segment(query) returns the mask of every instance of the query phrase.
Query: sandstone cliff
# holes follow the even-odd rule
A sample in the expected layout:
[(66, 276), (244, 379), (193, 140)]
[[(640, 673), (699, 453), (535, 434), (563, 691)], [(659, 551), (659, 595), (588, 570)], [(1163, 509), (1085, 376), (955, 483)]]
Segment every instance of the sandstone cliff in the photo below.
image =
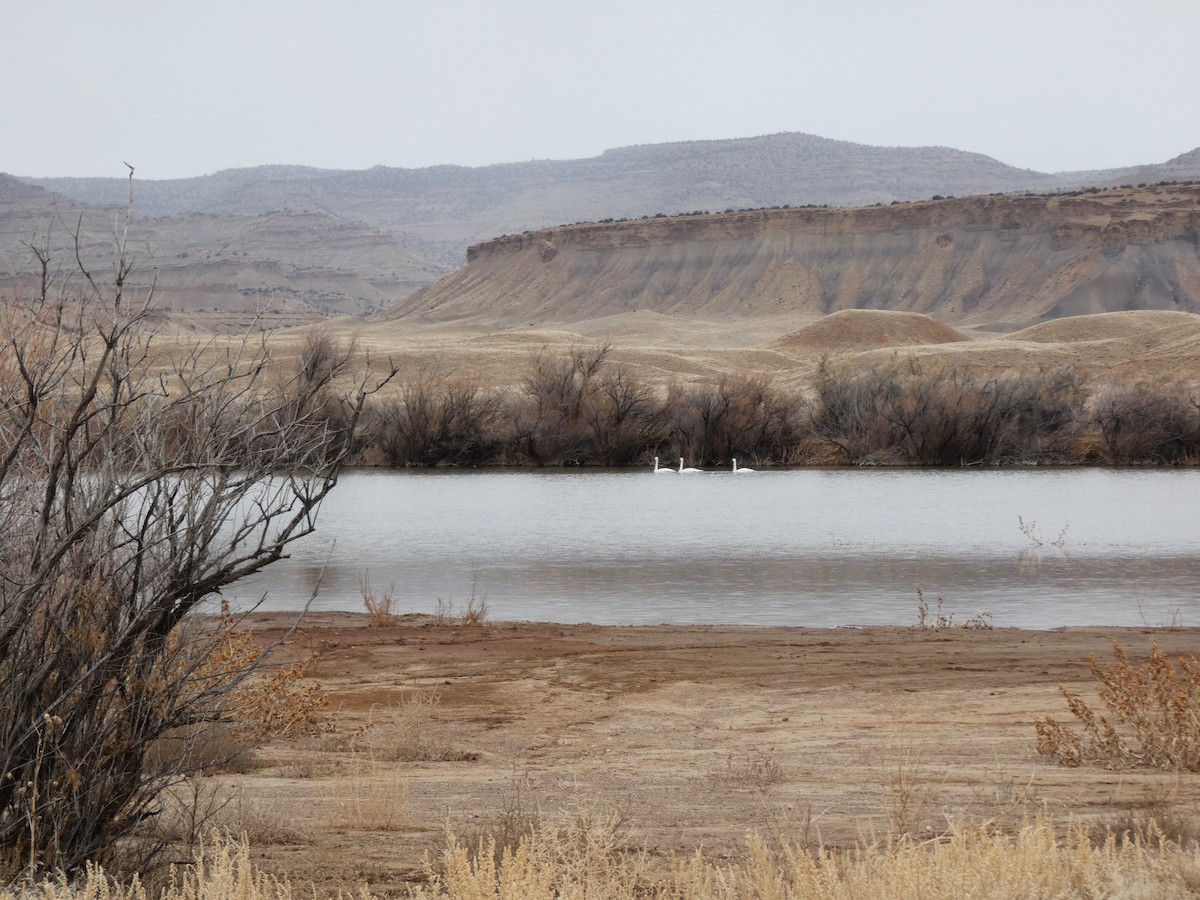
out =
[(569, 226), (511, 235), (470, 247), (467, 266), (399, 304), (385, 316), (496, 325), (570, 323), (639, 310), (708, 321), (800, 313), (816, 317), (844, 309), (898, 310), (928, 314), (944, 322), (1007, 330), (1056, 317), (1130, 309), (1200, 312), (1200, 183), (1032, 196), (982, 196), (852, 209), (776, 209)]

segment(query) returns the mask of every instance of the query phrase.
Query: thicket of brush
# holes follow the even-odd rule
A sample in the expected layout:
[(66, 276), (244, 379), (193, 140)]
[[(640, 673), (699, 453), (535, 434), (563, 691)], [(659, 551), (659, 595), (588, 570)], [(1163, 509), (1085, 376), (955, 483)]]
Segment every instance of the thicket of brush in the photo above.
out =
[(674, 384), (663, 390), (647, 383), (628, 367), (612, 359), (611, 347), (595, 347), (554, 355), (545, 351), (530, 360), (530, 371), (515, 390), (491, 390), (465, 376), (425, 369), (388, 400), (376, 399), (366, 409), (357, 447), (359, 461), (395, 466), (629, 466), (646, 464), (656, 455), (668, 465), (682, 457), (691, 465), (724, 466), (733, 458), (762, 465), (826, 464), (936, 466), (1070, 464), (1158, 465), (1192, 464), (1200, 458), (1200, 387), (1183, 383), (1087, 382), (1071, 367), (984, 373), (957, 363), (898, 358), (865, 366), (822, 364), (808, 390), (786, 391), (759, 377), (724, 377), (707, 384)]

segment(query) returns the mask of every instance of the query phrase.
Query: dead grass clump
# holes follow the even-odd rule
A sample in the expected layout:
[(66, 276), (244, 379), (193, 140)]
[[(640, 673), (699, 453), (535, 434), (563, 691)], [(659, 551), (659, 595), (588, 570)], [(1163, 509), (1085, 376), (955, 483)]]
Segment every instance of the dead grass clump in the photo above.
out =
[(378, 591), (371, 585), (368, 572), (358, 576), (358, 585), (363, 604), (367, 612), (368, 623), (373, 626), (385, 627), (396, 624), (400, 617), (396, 610), (397, 602), (394, 583), (385, 591)]
[(960, 628), (970, 630), (986, 630), (992, 628), (992, 614), (986, 611), (980, 612), (968, 619), (960, 623), (955, 623), (953, 614), (943, 614), (944, 599), (939, 595), (936, 599), (936, 612), (931, 614), (930, 606), (923, 593), (923, 589), (918, 586), (916, 590), (918, 598), (918, 617), (917, 628), (924, 630), (941, 630), (953, 628)]
[(346, 789), (336, 802), (335, 825), (349, 830), (387, 832), (397, 831), (408, 825), (408, 781), (398, 767), (389, 765), (376, 757), (352, 751), (353, 757), (351, 764), (354, 773), (348, 780)]
[(392, 718), (390, 728), (372, 728), (369, 743), (371, 756), (382, 761), (438, 762), (472, 761), (479, 758), (478, 752), (455, 749), (445, 740), (437, 718), (437, 709), (440, 703), (440, 694), (436, 691), (415, 691), (404, 694), (401, 699), (390, 707)]
[(1173, 784), (1154, 783), (1145, 787), (1140, 797), (1118, 804), (1123, 810), (1092, 825), (1089, 832), (1095, 845), (1103, 844), (1111, 835), (1122, 841), (1136, 840), (1144, 844), (1168, 842), (1182, 849), (1195, 849), (1200, 843), (1200, 821), (1197, 817), (1194, 802), (1187, 799), (1183, 790), (1182, 773), (1177, 773)]
[(467, 625), (466, 626), (482, 625), (486, 623), (490, 614), (486, 592), (481, 593), (478, 588), (478, 578), (472, 580), (472, 586), (470, 594), (460, 607), (450, 598), (438, 598), (434, 618), (434, 624), (441, 626)]
[(158, 838), (169, 840), (191, 853), (201, 846), (205, 837), (215, 832), (257, 845), (307, 843), (310, 833), (295, 823), (295, 817), (277, 801), (248, 797), (244, 786), (232, 786), (218, 778), (189, 776), (168, 788), (163, 794), (161, 811), (156, 824)]
[(925, 821), (934, 802), (933, 786), (926, 783), (927, 761), (925, 752), (907, 739), (903, 739), (881, 755), (881, 782), (884, 793), (884, 806), (886, 810), (888, 835), (894, 839), (918, 834), (921, 823)]
[(1037, 752), (1070, 767), (1090, 764), (1112, 768), (1143, 767), (1200, 772), (1200, 663), (1194, 655), (1173, 660), (1152, 641), (1149, 659), (1138, 665), (1131, 664), (1120, 644), (1113, 643), (1115, 663), (1103, 667), (1093, 655), (1088, 658), (1096, 689), (1109, 714), (1098, 714), (1083, 698), (1060, 686), (1069, 708), (1082, 727), (1080, 732), (1048, 716), (1036, 721)]
[(772, 752), (755, 749), (749, 751), (727, 754), (725, 767), (710, 774), (710, 780), (718, 786), (739, 789), (749, 789), (764, 791), (771, 786), (785, 781), (782, 767)]

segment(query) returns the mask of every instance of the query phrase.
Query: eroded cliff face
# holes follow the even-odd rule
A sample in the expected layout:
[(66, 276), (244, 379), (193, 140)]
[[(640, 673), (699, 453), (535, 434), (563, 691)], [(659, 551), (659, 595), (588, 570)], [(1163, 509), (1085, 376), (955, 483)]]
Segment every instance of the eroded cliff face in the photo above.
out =
[(854, 209), (778, 209), (568, 226), (508, 236), (469, 248), (466, 267), (401, 303), (389, 315), (498, 324), (566, 323), (637, 310), (714, 320), (798, 312), (818, 315), (855, 308), (919, 312), (953, 323), (1011, 328), (1062, 316), (1132, 309), (1200, 310), (1200, 183), (1051, 196), (983, 196)]

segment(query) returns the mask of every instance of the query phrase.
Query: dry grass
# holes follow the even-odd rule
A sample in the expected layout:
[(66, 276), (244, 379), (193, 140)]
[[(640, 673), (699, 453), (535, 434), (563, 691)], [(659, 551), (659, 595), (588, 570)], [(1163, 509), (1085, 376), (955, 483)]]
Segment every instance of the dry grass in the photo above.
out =
[(456, 749), (450, 744), (437, 717), (440, 695), (436, 690), (407, 692), (387, 709), (390, 716), (382, 722), (373, 722), (367, 730), (367, 747), (372, 758), (388, 762), (436, 762), (471, 761), (479, 758), (478, 752)]
[(333, 825), (347, 830), (383, 832), (398, 831), (407, 825), (409, 820), (409, 798), (408, 780), (400, 768), (374, 756), (356, 751), (352, 753), (352, 776), (346, 781), (344, 793), (334, 801)]
[(936, 799), (933, 785), (928, 783), (928, 769), (926, 755), (913, 741), (905, 736), (900, 736), (895, 745), (884, 751), (880, 759), (880, 780), (883, 790), (883, 805), (887, 815), (887, 834), (893, 839), (916, 836), (932, 810)]
[(490, 614), (486, 592), (479, 592), (478, 579), (474, 577), (470, 594), (460, 606), (451, 598), (438, 598), (434, 618), (435, 624), (442, 626), (465, 625), (469, 626), (486, 624)]
[(773, 751), (755, 748), (747, 751), (729, 753), (726, 757), (725, 766), (710, 774), (710, 780), (718, 786), (739, 789), (750, 789), (765, 792), (770, 786), (784, 782), (784, 771)]
[(1145, 767), (1200, 772), (1200, 663), (1194, 655), (1173, 660), (1152, 641), (1149, 659), (1139, 665), (1131, 664), (1120, 644), (1113, 643), (1115, 663), (1103, 667), (1094, 656), (1089, 656), (1090, 669), (1096, 681), (1095, 688), (1109, 715), (1099, 714), (1081, 697), (1060, 686), (1069, 709), (1082, 726), (1082, 733), (1049, 716), (1036, 720), (1037, 751), (1067, 766), (1098, 765), (1110, 768)]
[(812, 850), (794, 845), (772, 848), (761, 838), (751, 836), (741, 857), (729, 863), (714, 862), (699, 851), (685, 859), (677, 859), (665, 877), (652, 872), (644, 854), (622, 851), (613, 820), (601, 818), (533, 832), (497, 863), (489, 846), (470, 847), (451, 835), (439, 865), (426, 863), (431, 885), (414, 893), (418, 898), (487, 898), (532, 900), (562, 897), (623, 898), (632, 896), (681, 900), (791, 900), (871, 900), (875, 898), (997, 898), (1173, 897), (1196, 896), (1200, 885), (1200, 856), (1158, 838), (1122, 840), (1111, 834), (1098, 847), (1078, 828), (1059, 841), (1052, 822), (1041, 820), (1027, 823), (1013, 835), (984, 828), (957, 828), (930, 841), (897, 840), (846, 851)]
[(395, 624), (399, 618), (397, 607), (398, 600), (395, 594), (395, 584), (391, 585), (386, 591), (378, 591), (371, 585), (368, 572), (358, 576), (358, 585), (364, 608), (366, 609), (369, 624), (376, 626), (390, 626)]
[[(674, 861), (666, 875), (653, 873), (645, 854), (624, 849), (619, 818), (585, 812), (566, 822), (535, 829), (498, 857), (487, 842), (471, 847), (450, 833), (440, 860), (425, 860), (429, 884), (410, 893), (416, 899), (483, 900), (537, 900), (555, 898), (652, 898), (664, 900), (868, 900), (899, 897), (916, 900), (964, 897), (1015, 900), (1034, 897), (1075, 898), (1114, 897), (1200, 897), (1200, 851), (1180, 849), (1158, 833), (1120, 838), (1111, 834), (1097, 844), (1082, 829), (1072, 829), (1060, 840), (1052, 822), (1042, 819), (1026, 823), (1014, 833), (1000, 833), (987, 828), (957, 828), (930, 841), (899, 840), (844, 851), (807, 849), (793, 845), (772, 848), (761, 838), (751, 837), (739, 859), (717, 863), (700, 852)], [(198, 849), (194, 864), (174, 872), (158, 900), (285, 900), (309, 893), (256, 870), (247, 843), (224, 839)], [(0, 900), (37, 897), (47, 900), (150, 900), (151, 894), (138, 880), (125, 885), (114, 883), (94, 866), (78, 882), (52, 881), (0, 890)], [(366, 900), (373, 896), (365, 886), (345, 885), (345, 893)]]

